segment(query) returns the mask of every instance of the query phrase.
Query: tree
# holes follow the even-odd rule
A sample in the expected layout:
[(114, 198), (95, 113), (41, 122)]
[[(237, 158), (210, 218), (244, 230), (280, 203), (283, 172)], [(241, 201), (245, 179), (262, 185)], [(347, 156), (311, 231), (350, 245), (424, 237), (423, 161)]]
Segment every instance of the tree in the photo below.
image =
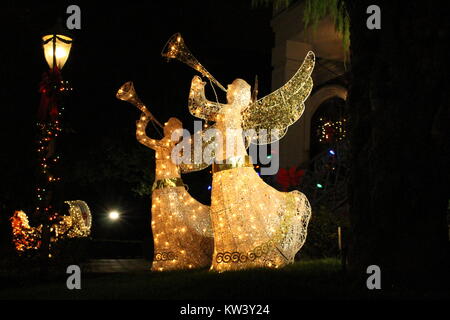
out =
[[(442, 284), (448, 264), (448, 234), (446, 218), (449, 189), (449, 124), (448, 91), (443, 85), (446, 74), (447, 53), (444, 47), (449, 28), (449, 21), (443, 17), (439, 4), (422, 1), (405, 5), (394, 1), (378, 1), (377, 5), (382, 9), (381, 29), (369, 30), (365, 24), (369, 15), (365, 12), (372, 2), (359, 0), (307, 0), (309, 20), (313, 24), (328, 14), (344, 14), (337, 21), (349, 21), (350, 47), (350, 88), (347, 102), (351, 148), (349, 192), (351, 231), (349, 266), (352, 273), (365, 277), (366, 267), (375, 264), (380, 266), (383, 276), (384, 288), (399, 287), (429, 287)], [(272, 2), (287, 6), (292, 1), (276, 0)]]
[(397, 2), (382, 1), (378, 3), (382, 13), (381, 30), (369, 30), (366, 26), (366, 8), (372, 4), (368, 1), (345, 1), (350, 20), (351, 86), (348, 101), (351, 131), (352, 159), (350, 185), (352, 236), (352, 245), (350, 253), (350, 265), (356, 272), (363, 272), (368, 265), (378, 263), (390, 284), (403, 286), (430, 285), (432, 280), (439, 282), (448, 261), (448, 239), (445, 221), (449, 191), (449, 128), (449, 109), (447, 105), (448, 91), (442, 87), (446, 74), (444, 66), (448, 60), (444, 48), (444, 38), (448, 33), (448, 20), (443, 19), (438, 4), (425, 2), (411, 3), (404, 6)]

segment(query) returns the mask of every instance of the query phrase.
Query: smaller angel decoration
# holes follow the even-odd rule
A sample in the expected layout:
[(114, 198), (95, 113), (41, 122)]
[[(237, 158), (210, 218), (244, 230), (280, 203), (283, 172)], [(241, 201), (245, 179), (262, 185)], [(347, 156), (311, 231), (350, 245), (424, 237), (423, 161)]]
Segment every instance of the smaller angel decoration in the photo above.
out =
[[(210, 265), (213, 246), (213, 238), (209, 210), (209, 206), (203, 205), (192, 197), (187, 191), (181, 177), (182, 169), (171, 160), (171, 154), (178, 141), (171, 140), (172, 134), (176, 129), (182, 129), (182, 123), (176, 118), (171, 118), (162, 126), (153, 116), (142, 102), (137, 98), (132, 82), (127, 82), (118, 91), (117, 98), (132, 103), (142, 111), (141, 117), (136, 123), (136, 137), (139, 142), (149, 148), (155, 150), (156, 164), (155, 180), (152, 193), (152, 220), (151, 224), (154, 238), (154, 255), (152, 270), (157, 271), (198, 268), (206, 267)], [(152, 120), (162, 127), (164, 132), (164, 137), (160, 140), (150, 138), (145, 134), (147, 125)]]

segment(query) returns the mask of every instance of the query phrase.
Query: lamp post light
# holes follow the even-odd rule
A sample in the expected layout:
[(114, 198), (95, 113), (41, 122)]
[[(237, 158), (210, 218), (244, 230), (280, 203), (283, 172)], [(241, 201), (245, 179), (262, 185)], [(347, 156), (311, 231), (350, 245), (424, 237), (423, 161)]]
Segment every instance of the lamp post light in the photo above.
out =
[(108, 214), (109, 219), (113, 221), (118, 220), (120, 217), (120, 213), (116, 210), (112, 210), (114, 211), (110, 211)]
[(58, 221), (60, 215), (59, 212), (64, 206), (64, 202), (56, 194), (57, 186), (61, 179), (58, 171), (59, 167), (60, 157), (56, 150), (56, 141), (60, 136), (62, 131), (61, 124), (62, 109), (60, 105), (61, 94), (69, 89), (67, 82), (63, 81), (60, 70), (63, 68), (68, 59), (73, 41), (71, 36), (64, 31), (60, 22), (55, 27), (42, 36), (42, 46), (46, 62), (49, 66), (49, 70), (43, 74), (39, 89), (41, 96), (40, 105), (38, 111), (38, 119), (37, 123), (38, 131), (38, 143), (37, 147), (38, 159), (38, 180), (36, 190), (37, 195), (35, 211), (39, 220), (42, 222), (42, 240), (41, 244), (42, 254), (45, 259), (50, 256), (51, 225)]
[(54, 32), (53, 34), (47, 34), (42, 37), (42, 44), (44, 52), (45, 58), (51, 70), (56, 66), (60, 71), (62, 69), (67, 60), (69, 56), (72, 44), (72, 38), (66, 35)]

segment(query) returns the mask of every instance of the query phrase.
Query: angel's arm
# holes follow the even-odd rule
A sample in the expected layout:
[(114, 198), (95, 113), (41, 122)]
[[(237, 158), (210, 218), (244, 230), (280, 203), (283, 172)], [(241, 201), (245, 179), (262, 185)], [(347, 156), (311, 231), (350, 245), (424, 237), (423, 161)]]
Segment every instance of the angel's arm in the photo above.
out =
[(145, 132), (147, 126), (149, 121), (152, 119), (151, 114), (147, 111), (146, 113), (146, 109), (142, 109), (143, 113), (140, 119), (141, 120), (136, 121), (136, 137), (139, 142), (144, 145), (152, 149), (154, 149), (158, 147), (162, 147), (162, 145), (160, 141), (148, 137)]
[(203, 82), (199, 76), (194, 76), (191, 83), (191, 87), (189, 97), (189, 103), (188, 105), (190, 113), (194, 116), (205, 120), (214, 121), (217, 113), (219, 112), (223, 105), (217, 102), (213, 102), (206, 99), (205, 94), (205, 82)]

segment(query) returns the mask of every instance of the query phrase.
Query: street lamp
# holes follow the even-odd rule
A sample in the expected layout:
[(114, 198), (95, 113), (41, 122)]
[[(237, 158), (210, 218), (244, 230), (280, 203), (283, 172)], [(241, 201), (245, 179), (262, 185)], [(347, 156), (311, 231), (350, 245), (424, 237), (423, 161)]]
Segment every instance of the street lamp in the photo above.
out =
[(44, 55), (48, 65), (49, 65), (51, 71), (55, 70), (55, 66), (59, 70), (61, 70), (65, 64), (69, 56), (73, 40), (71, 35), (67, 29), (63, 28), (61, 19), (58, 19), (58, 21), (54, 27), (42, 34), (42, 46), (44, 51)]
[(52, 230), (51, 225), (58, 222), (63, 208), (63, 203), (58, 194), (58, 184), (61, 179), (58, 175), (58, 171), (60, 157), (57, 152), (56, 141), (62, 133), (61, 120), (62, 112), (61, 103), (62, 93), (70, 89), (65, 81), (63, 81), (60, 71), (68, 60), (72, 44), (72, 39), (62, 27), (61, 20), (55, 27), (42, 35), (42, 46), (44, 53), (45, 59), (50, 69), (43, 74), (39, 89), (41, 95), (41, 99), (38, 111), (38, 120), (37, 124), (38, 128), (38, 148), (37, 150), (39, 159), (36, 192), (37, 192), (36, 207), (36, 214), (42, 222), (41, 250), (44, 257), (50, 257), (51, 237)]
[(60, 71), (66, 62), (70, 53), (71, 46), (72, 44), (72, 40), (69, 36), (54, 32), (55, 33), (44, 35), (42, 38), (42, 44), (44, 51), (45, 58), (51, 70), (53, 70), (55, 64)]
[(109, 214), (108, 215), (111, 220), (118, 220), (120, 216), (120, 213), (117, 211), (116, 210), (109, 212)]

